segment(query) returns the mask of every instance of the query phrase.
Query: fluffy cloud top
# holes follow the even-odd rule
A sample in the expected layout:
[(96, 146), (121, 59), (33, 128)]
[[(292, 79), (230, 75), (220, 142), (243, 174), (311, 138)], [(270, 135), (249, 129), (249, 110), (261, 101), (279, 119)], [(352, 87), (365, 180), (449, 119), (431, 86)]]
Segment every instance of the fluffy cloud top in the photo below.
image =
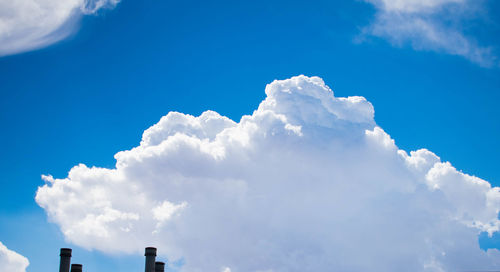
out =
[(67, 36), (73, 31), (75, 23), (77, 22), (82, 14), (89, 14), (94, 13), (99, 9), (103, 7), (111, 7), (117, 4), (120, 0), (14, 0), (0, 0), (0, 56), (18, 53), (43, 47), (59, 41)]
[(474, 39), (463, 33), (463, 19), (471, 16), (474, 12), (476, 6), (482, 1), (464, 0), (364, 0), (373, 4), (377, 10), (376, 17), (372, 25), (364, 29), (364, 33), (388, 39), (393, 45), (400, 46), (409, 43), (415, 50), (431, 50), (464, 57), (469, 60), (483, 66), (487, 67), (497, 65), (497, 57), (492, 53), (492, 48), (479, 45)]
[(478, 234), (483, 231), (493, 233), (499, 230), (500, 189), (479, 178), (464, 174), (428, 150), (423, 149), (408, 153), (397, 148), (393, 139), (374, 123), (374, 108), (362, 97), (336, 97), (320, 78), (301, 76), (274, 82), (266, 87), (266, 98), (253, 113), (235, 122), (210, 110), (197, 117), (172, 111), (146, 131), (139, 146), (116, 154), (116, 168), (110, 169), (80, 165), (73, 167), (66, 178), (42, 177), (48, 182), (37, 190), (36, 201), (59, 227), (69, 241), (82, 247), (109, 252), (140, 253), (146, 245), (154, 245), (171, 260), (184, 259), (183, 271), (453, 271), (500, 269), (500, 254), (498, 250), (481, 251), (478, 244)]
[(11, 250), (10, 250), (4, 245), (0, 242), (0, 270), (4, 272), (25, 272), (27, 267), (29, 263), (28, 259), (21, 255)]

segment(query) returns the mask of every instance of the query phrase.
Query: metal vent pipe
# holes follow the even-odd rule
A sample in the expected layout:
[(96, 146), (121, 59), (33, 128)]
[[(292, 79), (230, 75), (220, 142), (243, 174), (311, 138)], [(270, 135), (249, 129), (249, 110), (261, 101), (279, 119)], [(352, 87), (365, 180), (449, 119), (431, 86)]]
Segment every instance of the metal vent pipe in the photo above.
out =
[(147, 247), (145, 250), (146, 261), (145, 262), (145, 272), (155, 272), (155, 261), (156, 253), (157, 249), (153, 247)]
[(71, 272), (82, 272), (82, 264), (72, 264), (71, 267)]
[(70, 266), (72, 249), (68, 248), (61, 248), (60, 253), (60, 265), (59, 272), (70, 272)]
[(165, 263), (163, 262), (156, 262), (155, 265), (155, 272), (164, 272), (165, 268)]

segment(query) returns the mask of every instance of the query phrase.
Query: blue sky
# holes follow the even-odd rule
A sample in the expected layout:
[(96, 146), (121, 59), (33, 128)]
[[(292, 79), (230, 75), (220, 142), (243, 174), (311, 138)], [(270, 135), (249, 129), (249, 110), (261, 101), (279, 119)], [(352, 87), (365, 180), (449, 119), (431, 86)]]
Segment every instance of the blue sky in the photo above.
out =
[[(62, 246), (75, 248), (74, 259), (83, 262), (90, 271), (143, 269), (142, 255), (114, 255), (96, 250), (88, 251), (65, 240), (57, 224), (49, 223), (45, 212), (34, 200), (37, 188), (45, 183), (39, 178), (44, 173), (63, 179), (72, 167), (81, 163), (91, 166), (113, 168), (115, 164), (114, 153), (138, 146), (143, 131), (157, 122), (171, 110), (198, 116), (205, 110), (213, 110), (236, 121), (246, 114), (251, 114), (265, 97), (264, 87), (275, 79), (285, 79), (296, 75), (319, 76), (331, 87), (337, 97), (357, 95), (365, 97), (375, 107), (375, 121), (395, 140), (398, 147), (406, 151), (427, 148), (463, 172), (486, 180), (494, 186), (500, 186), (500, 176), (497, 170), (500, 133), (500, 71), (496, 54), (500, 41), (500, 3), (496, 1), (481, 1), (481, 9), (474, 14), (466, 14), (458, 29), (468, 38), (493, 50), (486, 57), (493, 59), (493, 64), (486, 65), (432, 46), (412, 46), (411, 39), (395, 45), (385, 36), (362, 34), (375, 22), (378, 11), (376, 5), (361, 1), (250, 1), (135, 1), (123, 0), (113, 8), (102, 8), (95, 13), (77, 18), (71, 24), (72, 33), (65, 39), (43, 47), (0, 57), (0, 119), (2, 124), (0, 165), (2, 189), (0, 193), (0, 242), (29, 259), (28, 271), (49, 271), (58, 267), (58, 251)], [(499, 235), (489, 238), (483, 233), (478, 238), (483, 248), (500, 248)]]

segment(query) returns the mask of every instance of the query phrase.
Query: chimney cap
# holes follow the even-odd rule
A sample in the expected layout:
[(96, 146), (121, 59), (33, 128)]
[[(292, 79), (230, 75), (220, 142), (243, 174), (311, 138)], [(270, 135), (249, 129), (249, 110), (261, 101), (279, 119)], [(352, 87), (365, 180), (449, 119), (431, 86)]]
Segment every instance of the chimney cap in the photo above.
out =
[(60, 256), (69, 257), (71, 257), (72, 249), (70, 248), (61, 248), (60, 251)]
[(82, 272), (82, 266), (83, 268), (82, 264), (72, 264), (71, 267), (71, 272)]
[(157, 249), (154, 247), (147, 247), (145, 250), (145, 256), (156, 256)]
[(164, 272), (165, 263), (163, 262), (155, 262), (155, 272)]

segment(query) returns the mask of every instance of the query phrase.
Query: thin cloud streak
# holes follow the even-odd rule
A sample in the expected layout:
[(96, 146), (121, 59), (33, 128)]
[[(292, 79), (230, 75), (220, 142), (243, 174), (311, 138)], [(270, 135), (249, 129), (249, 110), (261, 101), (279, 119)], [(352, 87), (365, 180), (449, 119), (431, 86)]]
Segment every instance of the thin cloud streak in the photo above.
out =
[(14, 1), (4, 0), (0, 0), (0, 56), (12, 55), (45, 47), (62, 40), (74, 32), (81, 17), (86, 14), (95, 14), (99, 9), (106, 8), (113, 8), (120, 0), (18, 0)]
[(362, 30), (360, 41), (363, 37), (374, 36), (388, 40), (393, 46), (400, 47), (410, 45), (413, 49), (423, 51), (433, 51), (460, 56), (483, 67), (491, 67), (499, 65), (493, 46), (483, 46), (471, 36), (464, 33), (463, 28), (467, 18), (480, 2), (473, 2), (466, 0), (364, 0), (376, 7), (376, 13), (373, 22)]

